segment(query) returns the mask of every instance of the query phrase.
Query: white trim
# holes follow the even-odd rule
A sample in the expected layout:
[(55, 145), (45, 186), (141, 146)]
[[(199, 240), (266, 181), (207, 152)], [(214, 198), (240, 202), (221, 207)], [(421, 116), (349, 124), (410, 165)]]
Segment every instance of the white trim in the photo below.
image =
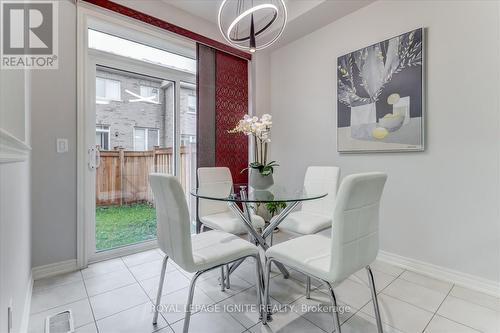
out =
[(7, 163), (20, 162), (24, 161), (28, 159), (31, 148), (28, 144), (21, 140), (16, 137), (7, 131), (0, 128), (0, 163)]
[(99, 252), (89, 257), (89, 263), (92, 263), (124, 256), (146, 251), (158, 248), (158, 244), (156, 239), (152, 240), (134, 244), (112, 249)]
[(500, 294), (500, 283), (469, 274), (461, 272), (440, 266), (410, 258), (405, 257), (384, 251), (379, 251), (378, 260), (386, 262), (393, 265), (435, 278), (451, 282), (457, 285), (498, 297)]
[(66, 273), (72, 272), (78, 270), (77, 259), (71, 259), (69, 260), (63, 261), (41, 266), (34, 267), (32, 270), (32, 274), (33, 280), (37, 280), (43, 278), (50, 277)]
[(29, 322), (31, 306), (31, 302), (33, 287), (34, 280), (33, 279), (33, 273), (31, 270), (25, 293), (25, 299), (22, 318), (21, 321), (19, 332), (23, 333), (28, 331)]
[(85, 185), (86, 178), (87, 158), (86, 149), (87, 145), (85, 141), (86, 136), (84, 127), (86, 114), (85, 109), (86, 104), (84, 94), (86, 90), (87, 78), (86, 79), (88, 65), (87, 48), (88, 43), (87, 38), (87, 28), (88, 30), (87, 16), (82, 10), (80, 2), (77, 2), (77, 73), (77, 167), (77, 266), (81, 269), (86, 267), (88, 260), (86, 248), (87, 248), (86, 231), (86, 183)]

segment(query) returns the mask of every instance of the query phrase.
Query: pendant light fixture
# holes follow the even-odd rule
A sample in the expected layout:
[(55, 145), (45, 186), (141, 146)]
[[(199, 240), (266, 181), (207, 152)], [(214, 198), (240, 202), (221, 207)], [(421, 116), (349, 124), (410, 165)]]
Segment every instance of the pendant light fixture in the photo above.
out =
[(287, 17), (287, 12), (284, 0), (224, 0), (219, 8), (218, 21), (219, 28), (225, 40), (235, 47), (252, 53), (258, 50), (261, 50), (273, 44), (282, 34), (286, 25)]

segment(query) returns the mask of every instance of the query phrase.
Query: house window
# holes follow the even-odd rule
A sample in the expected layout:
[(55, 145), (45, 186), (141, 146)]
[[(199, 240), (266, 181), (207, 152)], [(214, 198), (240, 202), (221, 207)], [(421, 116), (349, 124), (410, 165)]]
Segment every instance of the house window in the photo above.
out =
[(109, 150), (110, 148), (110, 127), (106, 125), (96, 125), (96, 144), (99, 148), (101, 150)]
[(181, 146), (186, 146), (197, 143), (196, 142), (196, 136), (194, 135), (185, 134), (181, 134)]
[(111, 101), (109, 100), (117, 101), (121, 101), (121, 85), (120, 81), (116, 80), (108, 79), (104, 78), (96, 77), (96, 97), (97, 101)]
[(142, 101), (145, 102), (159, 103), (159, 89), (155, 87), (145, 86), (140, 85), (140, 96), (144, 98)]
[(188, 113), (196, 113), (196, 105), (197, 103), (196, 96), (192, 95), (188, 95)]
[(134, 151), (140, 151), (153, 150), (154, 146), (160, 146), (159, 130), (151, 128), (138, 128), (137, 126), (134, 130)]

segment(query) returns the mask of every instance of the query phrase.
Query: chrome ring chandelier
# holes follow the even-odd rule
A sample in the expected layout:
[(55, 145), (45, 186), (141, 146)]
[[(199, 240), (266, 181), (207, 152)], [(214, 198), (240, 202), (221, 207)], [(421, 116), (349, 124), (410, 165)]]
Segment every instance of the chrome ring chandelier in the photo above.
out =
[(285, 28), (287, 20), (287, 11), (284, 0), (224, 0), (219, 8), (218, 21), (218, 26), (225, 40), (235, 47), (240, 49), (249, 51), (253, 53), (257, 50), (261, 50), (273, 44), (282, 34)]

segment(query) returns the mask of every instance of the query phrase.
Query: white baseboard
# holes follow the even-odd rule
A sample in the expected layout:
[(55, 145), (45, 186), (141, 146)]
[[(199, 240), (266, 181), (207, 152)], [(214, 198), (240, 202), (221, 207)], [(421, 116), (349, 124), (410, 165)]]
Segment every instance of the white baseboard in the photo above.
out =
[(76, 259), (68, 260), (42, 266), (34, 267), (32, 271), (33, 279), (36, 280), (43, 278), (71, 272), (76, 271), (78, 268)]
[(31, 297), (32, 297), (33, 283), (34, 282), (33, 277), (33, 272), (31, 272), (29, 278), (28, 282), (28, 286), (26, 288), (26, 292), (24, 306), (22, 319), (19, 332), (24, 333), (28, 332), (28, 328), (30, 315)]
[(469, 274), (457, 271), (440, 266), (402, 256), (384, 251), (380, 251), (377, 259), (399, 267), (438, 279), (448, 281), (460, 286), (461, 286), (498, 297), (500, 296), (500, 283)]

